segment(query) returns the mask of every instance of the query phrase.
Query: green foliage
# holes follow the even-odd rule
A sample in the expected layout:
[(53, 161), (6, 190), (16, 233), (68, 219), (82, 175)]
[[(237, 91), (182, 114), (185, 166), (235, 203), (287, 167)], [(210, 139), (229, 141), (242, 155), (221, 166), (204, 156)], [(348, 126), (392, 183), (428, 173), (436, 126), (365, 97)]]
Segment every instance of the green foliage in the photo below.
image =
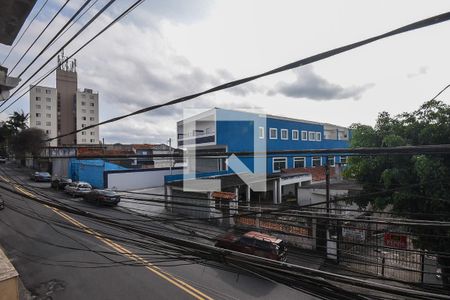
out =
[[(450, 154), (436, 154), (434, 155), (400, 155), (368, 157), (353, 157), (349, 159), (349, 165), (344, 174), (357, 180), (363, 185), (365, 195), (356, 201), (358, 205), (365, 207), (370, 203), (376, 208), (382, 209), (388, 205), (392, 206), (393, 211), (405, 217), (410, 217), (413, 212), (416, 219), (424, 219), (450, 221)], [(450, 106), (435, 100), (424, 103), (418, 110), (411, 113), (406, 113), (393, 117), (385, 112), (380, 113), (374, 128), (365, 125), (357, 124), (352, 125), (352, 136), (351, 147), (390, 147), (416, 145), (450, 144)], [(417, 234), (418, 238), (415, 242), (417, 247), (431, 250), (448, 252), (450, 248), (450, 234), (448, 230), (428, 229), (414, 229)], [(445, 238), (425, 237), (421, 234), (438, 235)]]
[(20, 131), (17, 135), (13, 136), (11, 144), (13, 150), (15, 154), (18, 158), (24, 158), (27, 153), (31, 153), (34, 156), (38, 156), (42, 148), (45, 147), (45, 140), (47, 137), (44, 131), (40, 129), (34, 128), (31, 128)]

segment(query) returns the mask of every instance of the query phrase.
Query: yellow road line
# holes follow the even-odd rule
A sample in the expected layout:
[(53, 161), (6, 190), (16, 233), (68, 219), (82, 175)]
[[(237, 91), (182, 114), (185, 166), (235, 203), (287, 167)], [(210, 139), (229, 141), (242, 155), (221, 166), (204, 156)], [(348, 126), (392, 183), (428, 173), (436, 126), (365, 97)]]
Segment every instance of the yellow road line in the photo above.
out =
[[(142, 264), (150, 271), (174, 285), (181, 289), (195, 298), (199, 300), (214, 300), (212, 298), (195, 288), (187, 283), (164, 271), (145, 259), (131, 252), (131, 251), (107, 238), (67, 214), (56, 208), (43, 204), (48, 208), (71, 223), (77, 226), (87, 233), (94, 236), (105, 244), (126, 257)], [(37, 198), (34, 194), (19, 186), (14, 184), (15, 189), (32, 198)], [(6, 181), (1, 175), (0, 177)]]

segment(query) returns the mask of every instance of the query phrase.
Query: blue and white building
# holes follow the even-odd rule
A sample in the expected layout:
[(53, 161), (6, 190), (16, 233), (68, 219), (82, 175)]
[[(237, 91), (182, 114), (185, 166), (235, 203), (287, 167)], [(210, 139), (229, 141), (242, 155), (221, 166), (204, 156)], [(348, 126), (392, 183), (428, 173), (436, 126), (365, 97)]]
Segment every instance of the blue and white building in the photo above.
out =
[[(348, 148), (351, 136), (351, 132), (348, 128), (337, 125), (276, 116), (215, 108), (178, 122), (177, 124), (178, 146), (187, 150), (195, 148), (197, 152), (259, 152), (263, 150), (267, 152), (289, 150), (298, 150)], [(268, 175), (279, 173), (284, 169), (316, 167), (325, 165), (326, 157), (305, 153), (303, 154), (290, 154), (268, 155), (265, 164), (265, 169)], [(196, 167), (196, 172), (230, 171), (224, 160), (208, 160), (197, 160)], [(241, 159), (250, 170), (256, 172), (258, 159), (241, 157)], [(331, 167), (337, 163), (346, 164), (347, 156), (333, 155), (328, 157)]]
[[(221, 179), (220, 191), (234, 193), (237, 201), (248, 201), (250, 205), (256, 199), (257, 203), (270, 203), (277, 204), (287, 201), (294, 201), (299, 203), (299, 188), (312, 182), (313, 174), (307, 168), (317, 168), (325, 165), (327, 156), (331, 167), (347, 163), (347, 156), (333, 155), (322, 156), (307, 152), (312, 149), (348, 149), (351, 133), (348, 128), (331, 124), (248, 112), (215, 108), (184, 119), (177, 123), (177, 140), (179, 148), (184, 148), (189, 155), (187, 161), (187, 170), (184, 175), (166, 176), (166, 187), (169, 194), (186, 193), (186, 182), (192, 179)], [(200, 154), (210, 152), (241, 152), (236, 156), (213, 158)], [(255, 182), (249, 183), (243, 179), (243, 175), (252, 175)], [(290, 150), (290, 153), (272, 154), (269, 152)], [(254, 186), (264, 186), (264, 192)], [(315, 169), (316, 173), (325, 173)], [(208, 195), (208, 191), (203, 191), (204, 195)], [(253, 176), (264, 173), (264, 176)], [(247, 156), (241, 153), (248, 152)], [(295, 153), (298, 149), (301, 153)]]

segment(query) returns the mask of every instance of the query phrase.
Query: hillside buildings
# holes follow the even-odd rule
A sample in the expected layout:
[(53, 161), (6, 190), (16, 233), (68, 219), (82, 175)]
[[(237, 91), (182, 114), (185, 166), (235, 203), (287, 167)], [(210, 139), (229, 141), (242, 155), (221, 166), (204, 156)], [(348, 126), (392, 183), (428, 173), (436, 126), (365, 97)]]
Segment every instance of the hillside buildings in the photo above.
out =
[[(86, 127), (99, 122), (99, 101), (98, 94), (91, 89), (78, 90), (77, 74), (76, 69), (76, 60), (71, 61), (67, 61), (56, 70), (56, 88), (41, 86), (33, 86), (30, 91), (30, 127), (42, 129), (51, 138)], [(50, 142), (50, 146), (92, 145), (99, 144), (99, 127), (72, 134)], [(58, 58), (58, 63), (66, 59), (63, 52)]]

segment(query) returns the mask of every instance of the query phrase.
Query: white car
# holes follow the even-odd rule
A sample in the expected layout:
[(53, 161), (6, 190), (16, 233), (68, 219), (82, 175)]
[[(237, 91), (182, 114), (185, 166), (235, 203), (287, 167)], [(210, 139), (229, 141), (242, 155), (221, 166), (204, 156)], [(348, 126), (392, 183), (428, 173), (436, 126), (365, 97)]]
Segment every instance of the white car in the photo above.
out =
[(89, 183), (85, 182), (73, 182), (69, 184), (64, 187), (65, 192), (73, 196), (83, 196), (83, 195), (88, 193), (92, 190), (92, 186)]

